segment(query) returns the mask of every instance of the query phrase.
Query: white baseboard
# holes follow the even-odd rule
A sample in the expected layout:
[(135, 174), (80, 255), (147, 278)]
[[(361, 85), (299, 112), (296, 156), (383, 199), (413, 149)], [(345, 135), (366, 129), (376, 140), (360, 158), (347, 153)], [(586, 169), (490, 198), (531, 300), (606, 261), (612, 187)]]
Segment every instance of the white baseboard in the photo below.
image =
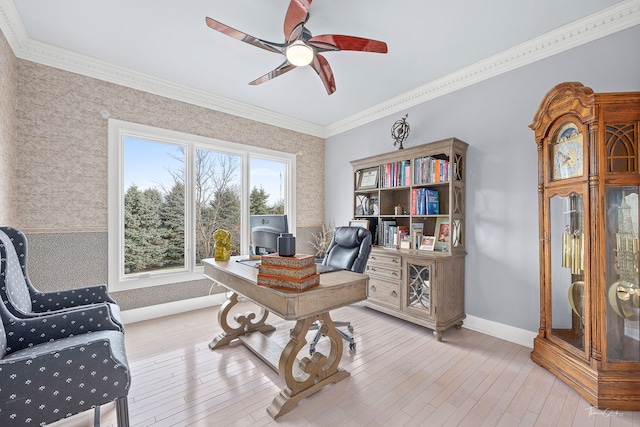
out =
[[(127, 324), (138, 322), (194, 310), (221, 305), (226, 299), (226, 295), (222, 293), (211, 295), (145, 307), (123, 311), (121, 313), (124, 324)], [(538, 335), (534, 332), (518, 328), (492, 321), (473, 316), (467, 315), (464, 321), (463, 327), (501, 339), (531, 348), (533, 347), (533, 339)]]
[(464, 321), (463, 327), (478, 332), (488, 335), (530, 348), (533, 348), (533, 341), (537, 334), (538, 333), (492, 321), (473, 316), (467, 315)]
[(223, 293), (182, 300), (161, 304), (122, 311), (121, 313), (124, 324), (128, 324), (143, 321), (194, 310), (221, 305), (226, 299), (226, 295)]

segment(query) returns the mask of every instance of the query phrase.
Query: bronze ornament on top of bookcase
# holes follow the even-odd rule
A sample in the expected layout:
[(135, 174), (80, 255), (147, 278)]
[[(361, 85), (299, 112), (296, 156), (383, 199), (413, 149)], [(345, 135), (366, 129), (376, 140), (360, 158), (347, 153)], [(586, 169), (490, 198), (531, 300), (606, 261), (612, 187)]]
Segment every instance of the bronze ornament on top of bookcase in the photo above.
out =
[[(464, 244), (465, 190), (465, 158), (468, 144), (453, 137), (388, 153), (352, 161), (354, 177), (354, 219), (368, 219), (375, 243), (365, 271), (371, 277), (366, 306), (432, 329), (437, 339), (441, 341), (445, 330), (452, 327), (461, 327), (464, 317), (464, 265), (466, 252)], [(361, 173), (372, 168), (379, 169), (378, 189), (362, 189), (359, 185)], [(378, 210), (361, 208), (363, 198), (376, 201)], [(433, 246), (426, 244), (432, 238)]]

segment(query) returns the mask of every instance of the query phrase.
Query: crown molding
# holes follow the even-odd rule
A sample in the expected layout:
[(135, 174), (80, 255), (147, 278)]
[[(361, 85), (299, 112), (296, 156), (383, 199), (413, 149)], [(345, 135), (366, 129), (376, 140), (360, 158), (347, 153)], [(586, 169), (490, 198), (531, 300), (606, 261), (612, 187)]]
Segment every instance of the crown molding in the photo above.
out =
[(322, 138), (330, 137), (474, 84), (634, 26), (640, 24), (640, 0), (627, 0), (490, 57), (325, 127), (174, 83), (78, 54), (30, 39), (11, 0), (0, 0), (0, 28), (3, 32), (16, 57), (165, 97), (264, 123)]
[(336, 135), (378, 119), (401, 112), (409, 108), (463, 88), (543, 59), (640, 24), (640, 0), (626, 0), (605, 9), (490, 57), (412, 90), (337, 122), (325, 127), (325, 138)]

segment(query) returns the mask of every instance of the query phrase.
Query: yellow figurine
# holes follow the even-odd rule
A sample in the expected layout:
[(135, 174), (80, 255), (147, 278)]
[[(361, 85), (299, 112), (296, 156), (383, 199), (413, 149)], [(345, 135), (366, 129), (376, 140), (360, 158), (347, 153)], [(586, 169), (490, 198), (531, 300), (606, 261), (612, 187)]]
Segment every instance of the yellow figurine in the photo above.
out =
[(230, 259), (231, 245), (231, 233), (223, 229), (219, 229), (214, 232), (213, 237), (215, 241), (214, 247), (215, 251), (214, 259), (217, 261), (226, 261)]

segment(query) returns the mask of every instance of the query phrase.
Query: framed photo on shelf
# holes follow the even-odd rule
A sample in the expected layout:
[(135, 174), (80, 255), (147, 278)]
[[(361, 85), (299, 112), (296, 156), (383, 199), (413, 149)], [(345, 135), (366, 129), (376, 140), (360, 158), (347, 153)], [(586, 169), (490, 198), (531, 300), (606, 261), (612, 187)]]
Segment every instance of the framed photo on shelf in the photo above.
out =
[(379, 170), (378, 166), (373, 168), (365, 169), (359, 171), (359, 177), (358, 181), (357, 190), (375, 189), (378, 185), (378, 174)]
[(435, 233), (436, 239), (435, 250), (440, 250), (446, 252), (449, 250), (449, 244), (451, 236), (449, 218), (441, 218), (439, 217), (436, 222)]
[(369, 229), (369, 220), (350, 220), (349, 223), (349, 227), (360, 227), (364, 228)]
[(420, 243), (419, 250), (424, 250), (433, 251), (435, 246), (436, 241), (436, 237), (434, 236), (422, 236)]

